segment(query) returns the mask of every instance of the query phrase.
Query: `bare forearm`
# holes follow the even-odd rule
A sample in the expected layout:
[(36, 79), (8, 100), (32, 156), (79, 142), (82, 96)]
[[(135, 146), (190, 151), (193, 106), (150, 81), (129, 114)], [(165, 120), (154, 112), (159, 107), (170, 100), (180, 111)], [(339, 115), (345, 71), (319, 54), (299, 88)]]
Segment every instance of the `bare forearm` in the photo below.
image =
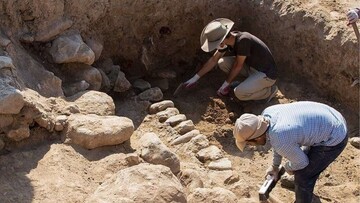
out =
[(237, 76), (240, 72), (243, 66), (243, 64), (241, 64), (237, 61), (235, 61), (231, 70), (226, 80), (229, 83), (231, 83)]
[(210, 71), (214, 68), (217, 62), (218, 61), (216, 61), (212, 58), (210, 58), (203, 66), (199, 71), (197, 74), (201, 77)]

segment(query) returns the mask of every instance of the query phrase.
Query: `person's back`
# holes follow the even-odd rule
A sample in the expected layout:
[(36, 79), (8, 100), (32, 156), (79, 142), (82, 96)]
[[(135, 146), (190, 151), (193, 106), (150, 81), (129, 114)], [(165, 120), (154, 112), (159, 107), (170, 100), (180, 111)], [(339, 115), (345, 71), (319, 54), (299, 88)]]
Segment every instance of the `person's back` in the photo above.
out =
[(331, 107), (324, 104), (313, 102), (305, 101), (303, 102), (298, 102), (287, 104), (276, 105), (266, 108), (262, 114), (270, 119), (270, 125), (268, 133), (272, 144), (277, 145), (276, 142), (286, 142), (306, 146), (315, 146), (319, 145), (326, 146), (334, 146), (342, 141), (346, 135), (347, 128), (345, 119), (343, 117), (339, 112)]

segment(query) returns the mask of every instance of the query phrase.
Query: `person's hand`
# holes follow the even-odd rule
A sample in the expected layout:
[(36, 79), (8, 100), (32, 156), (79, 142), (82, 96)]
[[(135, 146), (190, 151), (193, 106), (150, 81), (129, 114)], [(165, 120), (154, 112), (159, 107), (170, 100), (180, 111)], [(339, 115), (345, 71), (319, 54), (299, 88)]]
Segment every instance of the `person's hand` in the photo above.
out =
[(224, 96), (229, 94), (230, 90), (230, 86), (228, 82), (226, 80), (222, 85), (217, 91), (218, 96)]
[(184, 85), (186, 88), (191, 88), (195, 86), (196, 84), (196, 83), (200, 77), (198, 74), (195, 74), (192, 78), (185, 82)]
[(279, 167), (271, 165), (266, 171), (266, 175), (265, 178), (268, 176), (273, 176), (275, 181), (277, 181), (279, 177), (278, 175), (279, 173)]
[(359, 14), (358, 16), (357, 10), (353, 9), (352, 9), (348, 11), (347, 14), (347, 18), (349, 22), (348, 21), (348, 25), (354, 23), (359, 19)]

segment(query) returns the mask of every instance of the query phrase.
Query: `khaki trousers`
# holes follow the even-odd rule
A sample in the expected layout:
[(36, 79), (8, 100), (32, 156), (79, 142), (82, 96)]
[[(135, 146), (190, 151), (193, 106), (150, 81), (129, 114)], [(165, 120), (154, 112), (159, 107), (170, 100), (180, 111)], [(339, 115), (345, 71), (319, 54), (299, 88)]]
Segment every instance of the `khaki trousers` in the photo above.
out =
[[(265, 99), (269, 97), (271, 93), (271, 88), (276, 81), (267, 77), (266, 74), (244, 64), (244, 65), (240, 73), (243, 76), (247, 78), (236, 87), (234, 89), (234, 93), (236, 97), (240, 100), (260, 100)], [(221, 70), (228, 74), (230, 71), (235, 61), (235, 56), (229, 56), (227, 57), (223, 57), (218, 61), (218, 65)]]

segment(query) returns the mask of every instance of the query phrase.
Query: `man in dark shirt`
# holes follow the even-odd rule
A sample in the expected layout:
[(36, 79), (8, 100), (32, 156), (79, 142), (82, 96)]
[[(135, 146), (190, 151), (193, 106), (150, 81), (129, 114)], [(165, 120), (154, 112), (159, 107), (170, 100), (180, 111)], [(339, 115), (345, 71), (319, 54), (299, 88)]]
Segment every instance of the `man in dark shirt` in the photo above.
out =
[[(230, 32), (234, 22), (225, 18), (219, 18), (209, 23), (203, 30), (200, 37), (201, 47), (205, 52), (210, 52), (216, 49), (215, 53), (213, 55), (203, 66), (197, 74), (184, 83), (185, 87), (191, 87), (195, 85), (198, 79), (210, 71), (218, 64), (219, 68), (229, 75), (217, 92), (220, 97), (228, 94), (234, 84), (234, 79), (240, 74), (248, 78), (239, 84), (237, 84), (233, 91), (236, 97), (240, 100), (264, 100), (268, 102), (275, 96), (278, 89), (275, 84), (277, 77), (277, 68), (271, 52), (264, 42), (263, 42), (255, 36), (247, 32)], [(223, 57), (226, 52), (230, 52), (232, 56)]]

